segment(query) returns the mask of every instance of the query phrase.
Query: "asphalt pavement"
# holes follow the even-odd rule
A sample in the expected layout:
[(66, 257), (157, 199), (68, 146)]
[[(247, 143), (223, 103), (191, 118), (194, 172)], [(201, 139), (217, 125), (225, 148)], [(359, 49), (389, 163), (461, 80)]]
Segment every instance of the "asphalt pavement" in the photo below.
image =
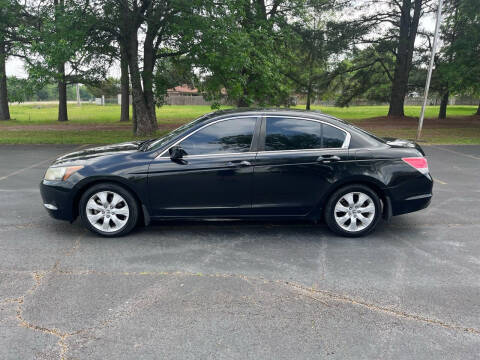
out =
[(84, 229), (78, 221), (72, 224), (51, 219), (43, 208), (38, 187), (46, 167), (57, 156), (73, 150), (76, 146), (30, 145), (0, 145), (0, 359), (324, 359), (479, 359), (480, 353), (480, 146), (426, 146), (430, 168), (435, 181), (432, 205), (424, 211), (392, 218), (389, 224), (382, 222), (376, 232), (364, 238), (348, 239), (332, 235), (324, 225), (305, 222), (166, 222), (140, 228), (127, 237), (112, 239), (99, 238)]

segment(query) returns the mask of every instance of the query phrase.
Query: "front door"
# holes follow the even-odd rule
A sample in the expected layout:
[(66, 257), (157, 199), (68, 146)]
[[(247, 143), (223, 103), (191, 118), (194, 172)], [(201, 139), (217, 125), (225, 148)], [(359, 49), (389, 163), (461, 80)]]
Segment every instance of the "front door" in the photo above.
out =
[(315, 120), (286, 117), (267, 117), (262, 127), (262, 137), (264, 143), (260, 145), (254, 172), (252, 213), (261, 216), (279, 216), (283, 215), (296, 216), (307, 215), (317, 206), (324, 193), (329, 187), (329, 183), (334, 182), (341, 174), (342, 170), (345, 166), (344, 161), (348, 159), (348, 150), (344, 146), (347, 133), (343, 130)]
[(233, 216), (247, 214), (251, 209), (251, 197), (253, 169), (255, 158), (255, 153), (251, 148), (257, 121), (257, 117), (240, 117), (211, 123), (201, 128), (177, 144), (187, 153), (180, 161), (172, 161), (167, 153), (151, 162), (149, 173), (148, 188), (152, 216), (157, 217)]

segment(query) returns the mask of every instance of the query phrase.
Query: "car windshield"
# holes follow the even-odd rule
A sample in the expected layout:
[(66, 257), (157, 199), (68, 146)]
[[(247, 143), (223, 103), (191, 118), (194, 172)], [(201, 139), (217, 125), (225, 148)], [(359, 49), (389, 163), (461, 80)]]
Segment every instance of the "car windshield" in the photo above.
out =
[(202, 121), (211, 114), (206, 114), (186, 124), (185, 124), (174, 130), (162, 137), (157, 139), (149, 144), (146, 148), (147, 152), (149, 150), (153, 150), (161, 147), (179, 135), (183, 132), (195, 126)]

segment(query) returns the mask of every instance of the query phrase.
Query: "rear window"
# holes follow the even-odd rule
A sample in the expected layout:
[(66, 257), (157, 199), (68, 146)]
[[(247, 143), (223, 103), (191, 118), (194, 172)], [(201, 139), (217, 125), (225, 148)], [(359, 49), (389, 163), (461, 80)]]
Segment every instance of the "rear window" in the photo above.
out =
[(333, 126), (328, 125), (320, 122), (311, 120), (294, 118), (268, 117), (266, 125), (265, 151), (303, 150), (329, 148), (341, 148), (346, 138), (346, 132)]
[(266, 130), (265, 149), (267, 151), (292, 150), (321, 148), (321, 123), (313, 121), (303, 120), (288, 118), (267, 118)]
[(343, 131), (339, 129), (329, 125), (323, 124), (323, 131), (322, 135), (323, 139), (323, 148), (341, 148), (344, 142), (346, 137), (346, 133)]

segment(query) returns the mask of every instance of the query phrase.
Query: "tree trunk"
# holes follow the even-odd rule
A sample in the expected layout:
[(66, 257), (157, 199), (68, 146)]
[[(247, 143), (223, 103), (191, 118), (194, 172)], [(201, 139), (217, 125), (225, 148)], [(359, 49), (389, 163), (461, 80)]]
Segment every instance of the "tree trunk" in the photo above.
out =
[(404, 101), (407, 94), (409, 73), (411, 68), (415, 39), (416, 38), (422, 5), (422, 0), (414, 0), (414, 6), (413, 17), (411, 17), (411, 0), (403, 0), (402, 3), (400, 21), (400, 30), (398, 42), (395, 69), (391, 92), (388, 116), (404, 116)]
[(242, 96), (238, 99), (237, 103), (237, 107), (241, 108), (245, 107), (249, 107), (249, 103), (248, 102), (244, 96)]
[(6, 66), (6, 57), (7, 59), (5, 46), (2, 42), (0, 45), (0, 120), (10, 120), (10, 115), (8, 101), (7, 85)]
[(126, 48), (130, 74), (130, 78), (132, 86), (133, 103), (135, 108), (136, 128), (136, 136), (144, 136), (153, 135), (157, 129), (156, 119), (152, 118), (152, 114), (147, 105), (143, 90), (141, 76), (138, 61), (138, 43), (137, 32), (131, 29), (128, 29), (129, 33), (123, 35), (127, 41)]
[(311, 104), (312, 88), (312, 84), (310, 80), (308, 86), (307, 91), (306, 108), (306, 110), (311, 110)]
[(480, 102), (477, 109), (476, 115), (480, 115)]
[(123, 46), (120, 44), (120, 56), (121, 78), (121, 114), (120, 121), (125, 122), (129, 121), (129, 105), (130, 107), (129, 98), (129, 88), (130, 84), (129, 79), (128, 60), (126, 52)]
[(58, 67), (58, 73), (59, 77), (58, 84), (59, 106), (58, 111), (58, 121), (64, 122), (68, 121), (67, 104), (67, 85), (65, 79), (65, 64), (61, 63)]
[(439, 113), (438, 119), (446, 119), (446, 115), (449, 97), (449, 91), (447, 90), (443, 95), (441, 101)]
[[(64, 122), (68, 121), (67, 104), (67, 86), (65, 76), (65, 63), (62, 62), (57, 65), (58, 81), (57, 80), (58, 90), (59, 103), (58, 114), (58, 121)], [(54, 4), (56, 12), (55, 15), (55, 31), (60, 31), (57, 27), (57, 23), (58, 19), (57, 17), (58, 13), (63, 13), (64, 9), (64, 0), (54, 0)]]
[(136, 106), (134, 102), (133, 101), (132, 108), (132, 120), (133, 128), (132, 126), (133, 132), (135, 135), (137, 131), (137, 123)]
[(156, 118), (156, 107), (153, 90), (153, 75), (155, 63), (155, 51), (153, 45), (154, 36), (153, 38), (148, 31), (144, 43), (144, 62), (143, 67), (142, 76), (144, 91), (144, 95), (147, 106), (151, 114), (152, 120), (154, 120), (155, 125), (158, 126)]

